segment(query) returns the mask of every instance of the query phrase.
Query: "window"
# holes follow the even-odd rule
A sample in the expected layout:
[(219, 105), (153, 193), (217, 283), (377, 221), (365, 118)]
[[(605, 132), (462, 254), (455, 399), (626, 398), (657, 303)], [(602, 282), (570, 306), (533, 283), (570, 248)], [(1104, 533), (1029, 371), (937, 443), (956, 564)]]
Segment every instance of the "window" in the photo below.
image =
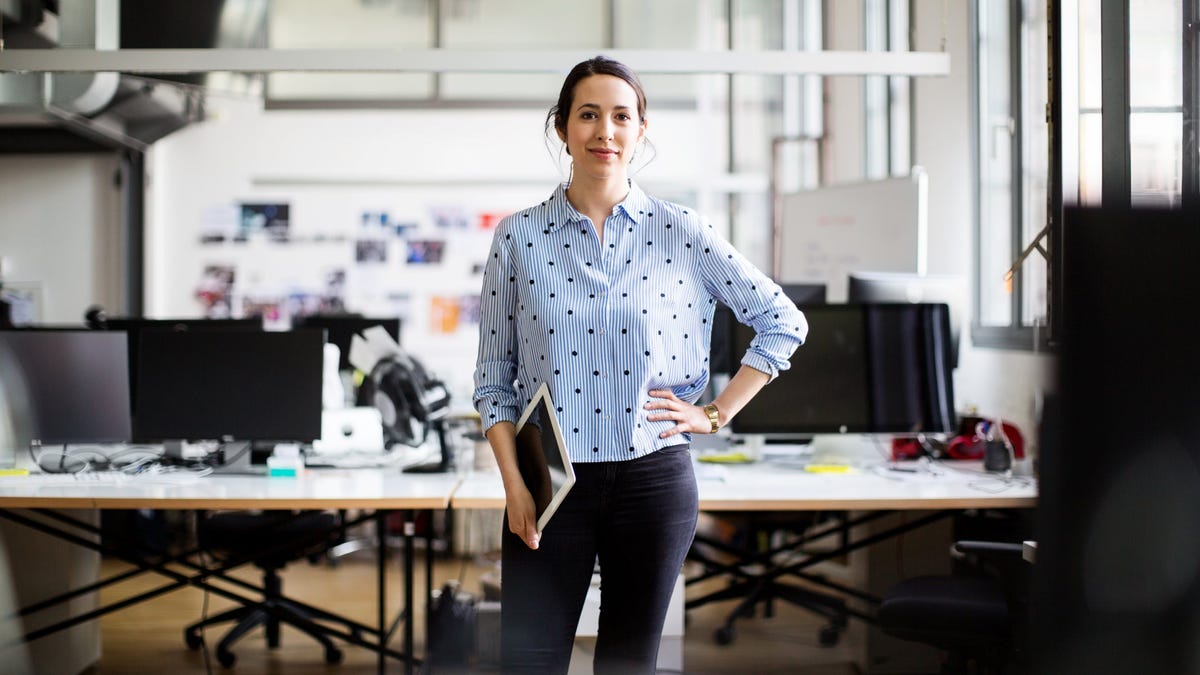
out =
[[(1051, 186), (1049, 128), (1046, 122), (1048, 94), (1048, 35), (1057, 18), (1046, 15), (1047, 4), (1038, 0), (975, 0), (971, 7), (977, 276), (972, 339), (977, 346), (1038, 349), (1051, 342), (1046, 330), (1048, 300), (1045, 232), (1049, 203), (1086, 204), (1101, 204), (1113, 176), (1129, 176), (1115, 197), (1140, 205), (1176, 206), (1195, 196), (1199, 160), (1194, 140), (1185, 152), (1185, 139), (1194, 138), (1198, 65), (1194, 31), (1198, 0), (1140, 0), (1132, 12), (1128, 0), (1061, 0), (1056, 25), (1060, 59), (1061, 184)], [(1128, 76), (1126, 93), (1101, 90), (1104, 59), (1123, 64)], [(1104, 124), (1105, 111), (1128, 109), (1127, 130), (1119, 135)], [(1125, 35), (1100, 37), (1107, 26)]]
[[(868, 179), (879, 179), (891, 176), (907, 176), (911, 169), (911, 78), (896, 76), (867, 76), (862, 79), (864, 84), (865, 158), (865, 174)], [(864, 0), (864, 36), (863, 43), (865, 51), (906, 51), (910, 49), (909, 30), (909, 5), (907, 0)]]

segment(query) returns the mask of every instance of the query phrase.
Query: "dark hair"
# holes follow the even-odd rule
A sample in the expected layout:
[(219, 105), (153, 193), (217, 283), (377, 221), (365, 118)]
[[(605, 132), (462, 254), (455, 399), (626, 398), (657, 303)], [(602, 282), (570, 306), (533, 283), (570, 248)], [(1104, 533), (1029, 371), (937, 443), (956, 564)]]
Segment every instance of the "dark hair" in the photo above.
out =
[(638, 117), (639, 123), (645, 121), (646, 109), (646, 98), (641, 82), (633, 70), (619, 61), (600, 55), (579, 63), (573, 67), (564, 81), (556, 104), (550, 108), (546, 120), (546, 129), (547, 135), (551, 128), (565, 133), (568, 117), (573, 102), (575, 86), (582, 80), (593, 75), (610, 75), (622, 79), (632, 87), (637, 97)]

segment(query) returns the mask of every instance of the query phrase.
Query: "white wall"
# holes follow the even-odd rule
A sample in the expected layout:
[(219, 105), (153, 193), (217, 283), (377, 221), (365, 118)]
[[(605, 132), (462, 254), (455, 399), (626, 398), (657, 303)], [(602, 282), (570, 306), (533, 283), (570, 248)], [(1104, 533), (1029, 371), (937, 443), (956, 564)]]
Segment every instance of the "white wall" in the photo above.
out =
[(0, 156), (0, 257), (5, 258), (4, 277), (9, 282), (41, 282), (42, 288), (42, 322), (64, 324), (81, 324), (85, 310), (94, 303), (119, 312), (122, 308), (124, 271), (120, 215), (120, 191), (114, 180), (118, 165), (115, 156), (106, 154), (76, 155), (20, 155)]

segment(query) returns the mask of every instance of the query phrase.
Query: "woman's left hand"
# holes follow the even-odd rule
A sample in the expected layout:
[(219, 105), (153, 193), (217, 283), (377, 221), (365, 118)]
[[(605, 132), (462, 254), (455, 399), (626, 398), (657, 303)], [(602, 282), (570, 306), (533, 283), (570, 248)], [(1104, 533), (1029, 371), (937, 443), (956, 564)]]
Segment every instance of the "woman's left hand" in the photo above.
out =
[(661, 433), (659, 438), (666, 438), (684, 432), (688, 432), (706, 434), (711, 433), (712, 425), (701, 407), (683, 401), (676, 397), (671, 390), (658, 389), (647, 392), (654, 399), (644, 405), (645, 410), (656, 410), (646, 418), (651, 421), (675, 421), (675, 426)]

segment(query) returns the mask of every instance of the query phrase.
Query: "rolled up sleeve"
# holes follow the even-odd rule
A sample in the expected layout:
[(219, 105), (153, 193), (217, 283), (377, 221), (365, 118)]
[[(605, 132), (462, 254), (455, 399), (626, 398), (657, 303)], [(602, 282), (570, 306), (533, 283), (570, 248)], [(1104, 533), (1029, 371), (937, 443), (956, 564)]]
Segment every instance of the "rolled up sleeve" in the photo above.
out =
[(480, 324), (479, 343), (474, 378), (473, 405), (480, 415), (484, 432), (500, 421), (517, 422), (520, 410), (514, 384), (517, 372), (517, 327), (512, 318), (517, 300), (515, 287), (510, 280), (513, 275), (512, 263), (507, 244), (507, 222), (502, 222), (497, 228), (483, 275), (480, 304)]
[(756, 334), (740, 362), (766, 374), (773, 380), (790, 366), (790, 358), (807, 337), (808, 324), (804, 315), (786, 295), (778, 285), (742, 255), (727, 241), (715, 233), (710, 225), (701, 229), (703, 248), (706, 252), (704, 268), (706, 283), (710, 292), (731, 310), (738, 321), (752, 327)]

